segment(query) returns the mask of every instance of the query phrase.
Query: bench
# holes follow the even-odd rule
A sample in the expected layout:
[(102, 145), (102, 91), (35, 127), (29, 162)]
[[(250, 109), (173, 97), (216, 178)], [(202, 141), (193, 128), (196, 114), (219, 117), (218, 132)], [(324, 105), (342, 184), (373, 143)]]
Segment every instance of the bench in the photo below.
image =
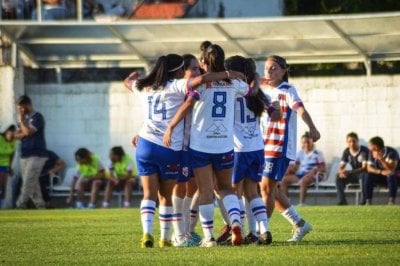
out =
[[(71, 184), (76, 171), (76, 169), (74, 168), (68, 168), (62, 180), (61, 184), (57, 185), (53, 185), (53, 183), (50, 183), (50, 196), (53, 197), (65, 197), (69, 196), (71, 187)], [(124, 193), (123, 191), (117, 191), (113, 190), (113, 196), (116, 196), (118, 200), (118, 206), (122, 206), (123, 199)], [(131, 195), (134, 196), (140, 196), (144, 193), (140, 190), (133, 190)], [(104, 196), (104, 191), (100, 191), (98, 196)], [(89, 192), (85, 192), (85, 196), (89, 196), (90, 194)]]

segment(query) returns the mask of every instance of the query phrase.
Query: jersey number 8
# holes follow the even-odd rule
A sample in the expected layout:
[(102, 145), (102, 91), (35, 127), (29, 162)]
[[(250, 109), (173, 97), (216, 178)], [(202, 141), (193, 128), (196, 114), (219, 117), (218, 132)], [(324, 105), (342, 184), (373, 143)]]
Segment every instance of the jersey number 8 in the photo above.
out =
[(214, 92), (213, 103), (214, 104), (212, 110), (212, 117), (225, 117), (226, 113), (226, 105), (225, 107), (226, 101), (226, 92)]

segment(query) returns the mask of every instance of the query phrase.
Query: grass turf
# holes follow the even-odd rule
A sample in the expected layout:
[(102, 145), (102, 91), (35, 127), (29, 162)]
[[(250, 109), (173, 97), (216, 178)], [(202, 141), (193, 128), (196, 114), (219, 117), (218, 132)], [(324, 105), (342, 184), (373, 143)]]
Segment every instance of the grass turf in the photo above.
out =
[[(291, 236), (291, 226), (276, 212), (272, 218), (271, 225), (274, 241), (271, 246), (220, 247), (208, 249), (196, 247), (192, 248), (140, 249), (139, 244), (141, 233), (139, 209), (81, 210), (5, 211), (0, 211), (0, 264), (13, 265), (73, 264), (156, 265), (237, 265), (241, 264), (254, 265), (272, 264), (285, 265), (331, 265), (335, 264), (356, 265), (400, 265), (400, 206), (347, 206), (343, 207), (299, 207), (300, 213), (313, 224), (314, 229), (300, 244), (288, 244), (285, 240)], [(215, 229), (219, 229), (222, 224), (217, 210)], [(155, 227), (158, 230), (158, 222), (156, 218)], [(159, 231), (155, 230), (156, 240)]]

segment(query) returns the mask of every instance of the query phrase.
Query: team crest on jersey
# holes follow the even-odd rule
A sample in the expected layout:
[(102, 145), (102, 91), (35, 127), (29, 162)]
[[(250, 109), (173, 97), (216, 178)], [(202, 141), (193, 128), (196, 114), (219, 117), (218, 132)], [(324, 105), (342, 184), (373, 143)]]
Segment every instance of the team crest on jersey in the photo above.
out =
[(226, 138), (227, 136), (223, 134), (223, 133), (228, 131), (224, 125), (222, 124), (218, 124), (214, 123), (205, 131), (213, 134), (211, 135), (207, 135), (207, 138)]

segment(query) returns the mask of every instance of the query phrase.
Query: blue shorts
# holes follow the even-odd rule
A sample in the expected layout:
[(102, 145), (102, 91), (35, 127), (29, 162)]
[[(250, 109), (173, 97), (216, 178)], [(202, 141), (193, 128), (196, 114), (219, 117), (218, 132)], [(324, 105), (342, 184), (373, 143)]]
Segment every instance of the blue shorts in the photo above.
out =
[(264, 150), (258, 150), (260, 151), (244, 152), (235, 152), (234, 161), (234, 165), (232, 179), (232, 184), (237, 184), (246, 178), (247, 178), (256, 182), (260, 182), (263, 174), (265, 160), (264, 157)]
[(213, 154), (201, 152), (190, 149), (189, 151), (190, 153), (191, 167), (194, 168), (199, 168), (204, 167), (211, 164), (214, 169), (214, 170), (218, 171), (232, 168), (234, 164), (234, 154), (233, 150), (226, 153)]
[(189, 151), (182, 151), (181, 168), (181, 172), (179, 177), (177, 181), (179, 183), (183, 183), (187, 182), (193, 177), (194, 177), (193, 169), (190, 166), (190, 156)]
[(288, 167), (291, 160), (285, 157), (282, 157), (278, 158), (265, 158), (265, 167), (263, 172), (263, 176), (277, 181), (281, 181), (283, 178), (286, 172)]
[(10, 168), (6, 166), (0, 166), (0, 173), (9, 173)]
[(181, 157), (181, 151), (175, 151), (171, 149), (158, 145), (139, 137), (136, 152), (136, 159), (137, 163), (138, 175), (142, 176), (146, 176), (154, 174), (159, 174), (160, 179), (166, 180), (171, 179), (177, 180), (179, 176), (181, 171), (181, 167), (180, 163)]

